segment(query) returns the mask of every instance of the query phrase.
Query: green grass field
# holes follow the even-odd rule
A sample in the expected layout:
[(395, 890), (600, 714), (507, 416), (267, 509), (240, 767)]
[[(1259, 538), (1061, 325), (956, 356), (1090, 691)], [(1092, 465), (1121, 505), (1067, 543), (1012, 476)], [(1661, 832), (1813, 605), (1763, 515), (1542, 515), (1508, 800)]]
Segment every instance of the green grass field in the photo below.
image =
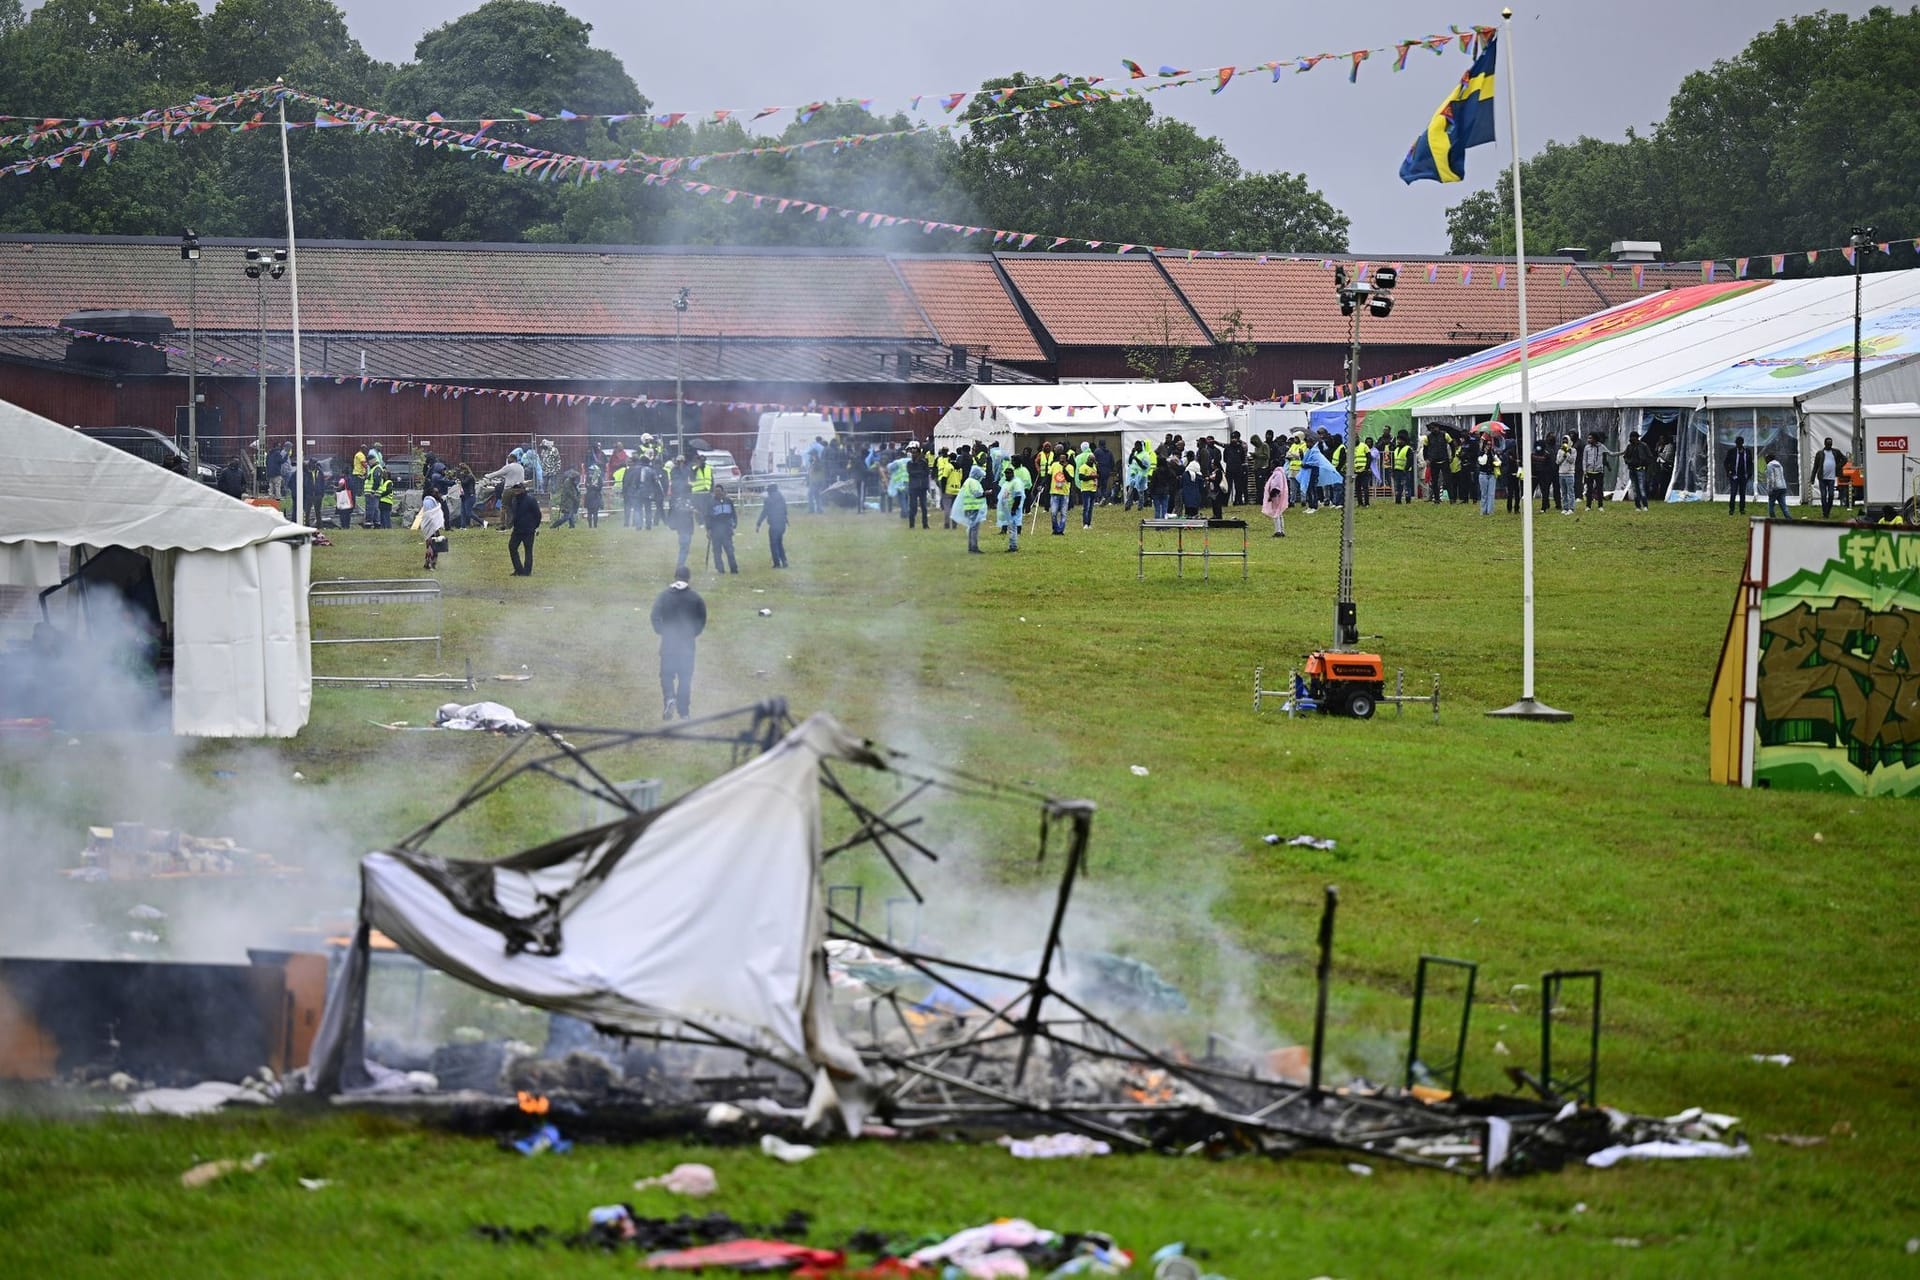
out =
[[(1133, 518), (1102, 509), (1093, 529), (970, 558), (960, 533), (907, 531), (890, 516), (795, 516), (788, 573), (769, 571), (764, 542), (743, 533), (740, 576), (695, 575), (713, 619), (700, 647), (696, 713), (780, 695), (920, 757), (1100, 803), (1085, 908), (1102, 944), (1149, 960), (1200, 1003), (1232, 1011), (1234, 1035), (1279, 1045), (1306, 1036), (1313, 931), (1324, 885), (1342, 890), (1332, 1044), (1344, 1069), (1390, 1078), (1404, 1049), (1413, 966), (1423, 951), (1482, 962), (1465, 1082), (1476, 1092), (1502, 1088), (1504, 1066), (1537, 1062), (1538, 976), (1546, 968), (1600, 966), (1606, 973), (1601, 1101), (1660, 1115), (1695, 1104), (1745, 1117), (1753, 1158), (1477, 1182), (1381, 1164), (1365, 1179), (1329, 1159), (1198, 1161), (1145, 1156), (1030, 1167), (989, 1146), (842, 1144), (793, 1169), (752, 1153), (664, 1143), (524, 1161), (478, 1141), (368, 1118), (250, 1114), (196, 1122), (18, 1117), (0, 1122), (0, 1230), (9, 1275), (123, 1275), (190, 1266), (195, 1276), (610, 1274), (632, 1260), (482, 1243), (474, 1223), (581, 1225), (588, 1206), (631, 1197), (631, 1179), (697, 1158), (720, 1170), (718, 1207), (750, 1220), (808, 1209), (824, 1242), (864, 1225), (916, 1235), (1012, 1214), (1064, 1229), (1105, 1228), (1139, 1251), (1184, 1238), (1227, 1276), (1889, 1275), (1920, 1272), (1920, 1162), (1913, 877), (1920, 811), (1899, 801), (1724, 789), (1707, 782), (1705, 702), (1741, 562), (1744, 524), (1711, 507), (1538, 518), (1539, 694), (1576, 715), (1567, 726), (1487, 720), (1520, 691), (1518, 518), (1389, 503), (1359, 513), (1360, 624), (1416, 690), (1441, 672), (1444, 709), (1361, 723), (1252, 712), (1252, 668), (1266, 663), (1271, 685), (1330, 632), (1339, 516), (1291, 514), (1283, 542), (1255, 514), (1249, 577), (1228, 561), (1206, 582), (1154, 561), (1137, 581)], [(672, 568), (672, 535), (603, 528), (542, 533), (535, 578), (508, 577), (503, 534), (458, 531), (438, 574), (447, 589), (448, 667), (533, 677), (481, 688), (531, 719), (639, 726), (659, 721), (655, 647), (644, 614)], [(193, 746), (172, 769), (249, 792), (304, 774), (285, 837), (316, 872), (345, 874), (354, 851), (396, 838), (436, 811), (501, 748), (481, 736), (390, 732), (369, 721), (427, 723), (446, 693), (317, 691), (310, 727), (291, 743)], [(960, 865), (942, 874), (987, 904), (1038, 900), (1057, 864), (1034, 867), (1032, 813), (959, 809), (949, 829)], [(410, 535), (354, 531), (313, 553), (315, 578), (408, 576), (420, 567)], [(5, 763), (7, 786), (29, 788), (42, 770), (140, 772), (137, 746), (94, 740)], [(532, 797), (491, 808), (469, 851), (502, 853), (572, 815)], [(274, 1152), (265, 1169), (189, 1193), (176, 1178), (198, 1159)], [(685, 750), (621, 762), (685, 786), (714, 762)], [(196, 784), (153, 801), (179, 816), (218, 820), (222, 790)], [(1265, 845), (1266, 833), (1334, 836), (1331, 853)], [(662, 1214), (685, 1206), (650, 1191), (637, 1207)], [(1790, 1148), (1767, 1134), (1821, 1135), (1823, 1145)], [(397, 675), (432, 666), (392, 654)], [(1791, 1053), (1786, 1069), (1748, 1058)]]

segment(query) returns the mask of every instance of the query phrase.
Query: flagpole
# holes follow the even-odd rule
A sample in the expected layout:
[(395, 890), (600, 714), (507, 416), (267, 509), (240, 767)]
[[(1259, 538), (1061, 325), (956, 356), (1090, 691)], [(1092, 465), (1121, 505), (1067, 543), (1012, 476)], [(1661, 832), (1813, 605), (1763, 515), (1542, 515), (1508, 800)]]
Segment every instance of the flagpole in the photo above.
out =
[(1571, 721), (1573, 714), (1547, 706), (1535, 698), (1535, 594), (1533, 516), (1532, 437), (1530, 381), (1530, 336), (1528, 324), (1520, 143), (1518, 123), (1516, 63), (1511, 24), (1513, 10), (1502, 9), (1503, 29), (1507, 65), (1504, 74), (1509, 119), (1518, 311), (1520, 388), (1520, 447), (1523, 491), (1522, 514), (1523, 598), (1523, 681), (1520, 701), (1486, 714), (1493, 716), (1552, 721)]
[(287, 124), (285, 116), (285, 100), (283, 92), (279, 99), (280, 134), (286, 214), (291, 311), (293, 377), (293, 395), (296, 469), (292, 518), (294, 524), (300, 524), (307, 514), (304, 502), (306, 481), (304, 445), (303, 382), (298, 275)]

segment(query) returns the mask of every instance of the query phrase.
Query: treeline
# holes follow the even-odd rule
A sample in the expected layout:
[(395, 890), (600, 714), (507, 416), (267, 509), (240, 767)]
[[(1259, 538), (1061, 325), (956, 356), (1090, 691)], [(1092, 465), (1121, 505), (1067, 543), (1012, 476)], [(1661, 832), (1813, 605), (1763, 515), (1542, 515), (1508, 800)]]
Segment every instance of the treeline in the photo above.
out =
[[(1618, 239), (1658, 239), (1668, 260), (1727, 258), (1842, 245), (1855, 225), (1873, 226), (1882, 240), (1920, 236), (1920, 185), (1914, 180), (1920, 149), (1920, 10), (1877, 7), (1858, 19), (1825, 12), (1781, 22), (1754, 39), (1739, 55), (1687, 76), (1651, 133), (1612, 142), (1583, 137), (1570, 144), (1552, 143), (1522, 166), (1529, 251), (1581, 245), (1597, 255)], [(1456, 253), (1512, 252), (1511, 170), (1502, 173), (1496, 191), (1477, 192), (1447, 211), (1451, 248)], [(1904, 246), (1866, 265), (1912, 266), (1915, 256)], [(1803, 255), (1788, 263), (1788, 275), (1809, 270)], [(1812, 269), (1846, 269), (1836, 254)]]
[[(275, 82), (408, 118), (495, 118), (511, 110), (644, 115), (654, 107), (614, 55), (591, 45), (591, 28), (554, 3), (493, 0), (420, 39), (413, 61), (397, 66), (368, 57), (332, 0), (221, 0), (204, 14), (195, 0), (48, 0), (28, 16), (21, 0), (0, 0), (0, 113), (35, 117), (124, 115)], [(1245, 172), (1220, 142), (1131, 99), (986, 123), (960, 139), (938, 131), (861, 146), (709, 162), (697, 176), (715, 185), (923, 218), (1117, 242), (1255, 250), (1338, 252), (1347, 248), (1348, 220), (1299, 174)], [(933, 250), (979, 249), (980, 240), (774, 214), (650, 186), (634, 175), (575, 185), (501, 173), (497, 159), (418, 146), (409, 138), (317, 130), (296, 135), (295, 207), (303, 238), (662, 244), (857, 244)], [(205, 235), (272, 237), (283, 232), (276, 130), (215, 130), (182, 139), (132, 142), (112, 160), (0, 178), (0, 231), (170, 235), (189, 224)], [(732, 121), (656, 129), (639, 122), (504, 123), (489, 132), (543, 148), (592, 156), (687, 155), (767, 145)], [(882, 118), (841, 103), (785, 128), (779, 143), (914, 127), (906, 116)], [(1017, 87), (1010, 105), (1036, 106), (1061, 90), (1037, 78), (1017, 74), (987, 87)], [(0, 153), (0, 164), (29, 153), (17, 146)], [(974, 104), (974, 116), (1006, 109)]]

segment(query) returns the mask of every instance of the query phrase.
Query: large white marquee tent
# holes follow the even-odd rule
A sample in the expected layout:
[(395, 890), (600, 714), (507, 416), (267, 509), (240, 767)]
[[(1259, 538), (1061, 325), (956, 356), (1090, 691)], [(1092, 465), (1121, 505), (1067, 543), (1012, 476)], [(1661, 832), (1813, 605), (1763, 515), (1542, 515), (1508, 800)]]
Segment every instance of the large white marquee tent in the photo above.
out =
[(1094, 440), (1104, 437), (1117, 445), (1115, 452), (1123, 456), (1139, 438), (1156, 445), (1169, 433), (1192, 440), (1203, 434), (1225, 439), (1228, 429), (1228, 415), (1217, 405), (1187, 382), (1082, 382), (1051, 385), (976, 384), (968, 388), (952, 408), (935, 423), (933, 445), (949, 448), (975, 442), (1007, 448), (1048, 439)]
[[(177, 735), (292, 737), (308, 720), (311, 698), (308, 605), (310, 530), (290, 523), (273, 510), (254, 507), (6, 402), (0, 402), (0, 585), (39, 590), (56, 585), (110, 547), (133, 551), (150, 561), (161, 619), (173, 639), (172, 726)], [(83, 613), (71, 625), (85, 626)]]
[[(1757, 457), (1777, 449), (1796, 495), (1806, 480), (1813, 454), (1830, 437), (1843, 452), (1851, 445), (1854, 287), (1851, 275), (1801, 280), (1729, 280), (1651, 294), (1537, 335), (1532, 339), (1530, 385), (1536, 433), (1584, 435), (1599, 430), (1611, 449), (1620, 450), (1633, 430), (1672, 454), (1663, 476), (1669, 501), (1724, 496), (1723, 458), (1736, 437), (1755, 447)], [(1516, 422), (1521, 400), (1516, 340), (1365, 391), (1359, 397), (1363, 433), (1473, 423), (1499, 414)], [(1865, 405), (1920, 401), (1920, 269), (1869, 273), (1861, 278), (1861, 398)], [(1344, 404), (1314, 411), (1313, 424), (1338, 432), (1345, 420)], [(1383, 341), (1391, 320), (1373, 326)]]

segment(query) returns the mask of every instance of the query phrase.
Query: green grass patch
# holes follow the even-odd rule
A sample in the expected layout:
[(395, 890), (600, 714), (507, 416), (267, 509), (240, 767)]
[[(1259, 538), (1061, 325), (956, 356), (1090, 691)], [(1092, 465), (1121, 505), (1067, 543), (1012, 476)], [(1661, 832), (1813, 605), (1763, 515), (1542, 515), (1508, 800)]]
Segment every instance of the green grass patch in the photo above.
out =
[[(713, 619), (698, 653), (696, 713), (779, 695), (927, 760), (1100, 803), (1078, 940), (1146, 958), (1240, 1038), (1286, 1044), (1311, 1025), (1311, 941), (1323, 885), (1343, 894), (1330, 1040), (1343, 1068), (1391, 1079), (1404, 1052), (1413, 964), (1422, 951), (1482, 962), (1466, 1081), (1477, 1092), (1503, 1087), (1505, 1065), (1537, 1062), (1540, 972), (1560, 966), (1606, 970), (1601, 1100), (1659, 1114), (1696, 1104), (1746, 1117), (1754, 1158), (1478, 1184), (1384, 1166), (1363, 1180), (1334, 1162), (1131, 1158), (1031, 1168), (988, 1146), (845, 1144), (794, 1170), (752, 1154), (656, 1144), (527, 1161), (479, 1141), (355, 1117), (240, 1116), (193, 1123), (21, 1118), (0, 1123), (0, 1229), (18, 1274), (115, 1275), (186, 1261), (205, 1275), (583, 1275), (632, 1263), (555, 1250), (499, 1249), (470, 1236), (475, 1222), (580, 1224), (589, 1205), (630, 1197), (631, 1179), (691, 1157), (716, 1164), (726, 1211), (763, 1221), (806, 1208), (827, 1242), (862, 1225), (918, 1233), (1011, 1213), (1062, 1228), (1107, 1228), (1135, 1249), (1187, 1238), (1228, 1275), (1889, 1274), (1912, 1268), (1903, 1243), (1920, 1232), (1913, 880), (1920, 811), (1901, 799), (1723, 789), (1707, 782), (1705, 700), (1741, 562), (1745, 524), (1707, 507), (1538, 518), (1539, 694), (1576, 717), (1557, 727), (1485, 719), (1520, 692), (1518, 519), (1421, 504), (1361, 511), (1356, 576), (1361, 625), (1415, 691), (1441, 673), (1444, 709), (1363, 723), (1252, 712), (1252, 667), (1265, 663), (1271, 684), (1331, 631), (1339, 517), (1292, 513), (1284, 541), (1254, 522), (1249, 575), (1219, 563), (1209, 581), (1152, 560), (1138, 579), (1134, 520), (1102, 509), (1092, 529), (970, 558), (959, 533), (908, 531), (891, 517), (795, 516), (784, 573), (743, 533), (742, 575), (695, 574)], [(652, 724), (660, 715), (648, 607), (672, 569), (672, 535), (603, 528), (542, 533), (534, 578), (508, 577), (503, 534), (457, 531), (439, 574), (448, 594), (446, 668), (533, 678), (481, 687), (528, 717), (574, 724)], [(281, 834), (329, 887), (296, 906), (350, 905), (352, 856), (402, 835), (443, 807), (502, 747), (482, 736), (390, 732), (369, 722), (426, 724), (449, 693), (316, 690), (313, 724), (288, 744), (194, 744), (141, 802), (218, 824), (230, 791), (301, 796)], [(933, 824), (952, 854), (928, 879), (975, 909), (928, 915), (943, 945), (1025, 931), (1059, 865), (1035, 866), (1032, 811), (955, 804)], [(456, 839), (457, 851), (497, 855), (576, 820), (576, 801), (506, 790)], [(418, 544), (405, 534), (353, 531), (314, 555), (315, 576), (388, 577), (418, 572)], [(3, 765), (10, 790), (47, 773), (141, 772), (137, 747), (92, 739)], [(717, 767), (712, 752), (678, 748), (629, 752), (616, 771), (690, 786)], [(274, 1151), (266, 1169), (190, 1193), (176, 1179), (196, 1159)], [(429, 670), (432, 656), (331, 650), (320, 669)], [(76, 824), (141, 814), (102, 811), (98, 795), (49, 790), (46, 809)], [(1334, 836), (1333, 852), (1266, 846), (1266, 833)], [(828, 879), (883, 885), (876, 867), (849, 862)], [(1767, 1143), (1769, 1132), (1828, 1136), (1807, 1150)], [(1796, 1057), (1784, 1070), (1748, 1059), (1779, 1051)], [(297, 1176), (334, 1178), (326, 1191), (302, 1191)]]

